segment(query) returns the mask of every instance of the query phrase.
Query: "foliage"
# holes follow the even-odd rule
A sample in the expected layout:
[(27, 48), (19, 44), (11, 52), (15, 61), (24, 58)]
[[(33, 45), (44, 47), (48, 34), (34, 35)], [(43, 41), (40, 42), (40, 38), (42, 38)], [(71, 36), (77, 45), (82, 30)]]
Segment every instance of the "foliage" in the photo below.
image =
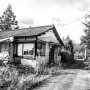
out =
[(65, 46), (64, 47), (66, 50), (73, 53), (73, 43), (71, 39), (70, 39), (68, 35), (66, 39), (63, 40), (65, 41), (63, 41)]
[(73, 49), (74, 51), (74, 46), (72, 41), (69, 37), (68, 35), (66, 39), (64, 39), (64, 45), (65, 45), (63, 49), (62, 47), (61, 54), (61, 61), (63, 64), (70, 65), (73, 63), (74, 57), (74, 53)]
[(14, 66), (9, 64), (5, 66), (1, 66), (0, 69), (0, 90), (31, 90), (31, 88), (35, 86), (36, 85), (37, 85), (43, 81), (47, 78), (51, 76), (51, 75), (55, 75), (60, 73), (60, 68), (58, 67), (50, 67), (52, 68), (46, 67), (47, 66), (43, 63), (41, 63), (36, 74), (36, 71), (33, 67), (20, 65), (21, 66), (17, 65), (19, 66)]
[(35, 68), (31, 67), (33, 66), (25, 65), (17, 65), (16, 67), (19, 73), (19, 75), (24, 74), (24, 75), (35, 74), (36, 72)]
[(81, 36), (81, 44), (83, 45), (87, 45), (87, 48), (90, 48), (90, 32), (89, 30), (85, 36)]
[(87, 38), (87, 36), (81, 36), (80, 40), (81, 38), (81, 44), (86, 44)]
[(13, 10), (12, 12), (12, 6), (9, 4), (7, 8), (3, 13), (3, 14), (0, 18), (0, 29), (3, 30), (11, 30), (17, 28), (18, 28), (18, 25), (17, 27), (18, 23), (15, 19), (16, 19), (16, 15), (15, 17)]
[(30, 88), (31, 85), (34, 84), (35, 81), (34, 76), (36, 76), (31, 73), (32, 71), (31, 72), (31, 67), (26, 66), (27, 69), (28, 67), (27, 71), (24, 66), (24, 69), (22, 66), (22, 70), (24, 70), (22, 73), (18, 70), (20, 69), (15, 67), (17, 66), (9, 65), (4, 66), (0, 67), (0, 90), (28, 90), (24, 88), (30, 87), (28, 88)]
[(83, 44), (87, 46), (87, 48), (90, 48), (90, 13), (86, 15), (85, 22), (83, 24), (85, 25), (86, 29), (84, 31), (85, 35), (83, 36), (81, 36), (81, 44)]
[(74, 62), (73, 58), (73, 54), (66, 51), (62, 51), (64, 52), (61, 52), (61, 61), (62, 65), (66, 64), (64, 65), (69, 66), (73, 64)]
[[(45, 75), (47, 76), (43, 75), (39, 75), (41, 76), (34, 74), (30, 73), (26, 74), (28, 73), (23, 73), (23, 74), (19, 72), (19, 70), (15, 67), (17, 66), (8, 65), (6, 66), (4, 66), (0, 67), (0, 90), (29, 90), (34, 86), (38, 84), (50, 76), (48, 75), (49, 76)], [(24, 68), (23, 69), (24, 71)]]
[(74, 59), (81, 59), (85, 58), (84, 52), (76, 52), (74, 55)]
[(18, 71), (12, 66), (8, 66), (4, 67), (5, 66), (1, 67), (0, 68), (0, 90), (11, 90), (11, 87), (12, 89), (13, 90), (15, 90), (13, 88), (16, 87), (17, 83), (19, 82)]
[(85, 50), (85, 45), (74, 43), (74, 52), (84, 52)]
[(85, 45), (83, 44), (78, 44), (74, 43), (74, 59), (83, 59), (85, 56)]
[(39, 63), (39, 65), (37, 67), (37, 75), (48, 75), (49, 73), (49, 69), (50, 68), (46, 67), (45, 63)]
[(43, 63), (41, 63), (38, 68), (37, 75), (55, 75), (60, 73), (61, 67), (62, 66), (56, 65), (52, 65), (51, 67), (47, 66)]

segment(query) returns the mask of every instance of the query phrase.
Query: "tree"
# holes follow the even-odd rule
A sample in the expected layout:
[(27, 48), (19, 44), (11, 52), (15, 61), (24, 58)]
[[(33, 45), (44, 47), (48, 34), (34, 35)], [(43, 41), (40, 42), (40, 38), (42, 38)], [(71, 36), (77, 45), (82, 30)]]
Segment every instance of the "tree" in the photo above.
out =
[(65, 64), (70, 65), (74, 63), (74, 52), (73, 51), (74, 47), (73, 42), (69, 37), (69, 34), (66, 39), (63, 38), (64, 45), (64, 49), (65, 50), (61, 51), (61, 62), (63, 63), (67, 63)]
[(69, 34), (66, 39), (64, 41), (65, 46), (66, 50), (67, 50), (72, 53), (73, 53), (73, 41), (69, 38)]
[(0, 29), (3, 30), (11, 30), (16, 28), (20, 28), (18, 26), (18, 21), (16, 21), (16, 16), (15, 16), (13, 11), (12, 10), (12, 6), (9, 4), (7, 8), (3, 13), (3, 14), (0, 18)]
[(84, 24), (86, 28), (84, 30), (85, 36), (81, 36), (81, 44), (86, 45), (88, 49), (89, 47), (90, 49), (90, 11), (88, 15), (87, 13), (85, 19), (85, 22), (82, 23)]

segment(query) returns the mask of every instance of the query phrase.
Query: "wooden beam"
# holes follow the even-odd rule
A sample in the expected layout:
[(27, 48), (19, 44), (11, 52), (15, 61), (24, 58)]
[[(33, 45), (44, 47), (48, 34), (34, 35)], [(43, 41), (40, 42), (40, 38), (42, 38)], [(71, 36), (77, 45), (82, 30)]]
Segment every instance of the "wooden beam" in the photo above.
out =
[(9, 49), (10, 47), (9, 51), (10, 57), (10, 61), (11, 63), (14, 62), (13, 53), (13, 41), (12, 43), (11, 41), (10, 45)]
[(36, 35), (35, 47), (35, 58), (36, 60), (37, 52), (37, 37)]

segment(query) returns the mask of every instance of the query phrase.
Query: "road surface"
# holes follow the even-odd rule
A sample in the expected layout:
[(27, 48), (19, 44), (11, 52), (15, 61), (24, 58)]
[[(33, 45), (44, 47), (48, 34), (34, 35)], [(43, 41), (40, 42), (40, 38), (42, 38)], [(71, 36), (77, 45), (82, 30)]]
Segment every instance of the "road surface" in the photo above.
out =
[(90, 90), (90, 71), (88, 70), (73, 69), (68, 69), (66, 70), (62, 73), (59, 75), (52, 77), (48, 80), (42, 84), (34, 88), (33, 90)]

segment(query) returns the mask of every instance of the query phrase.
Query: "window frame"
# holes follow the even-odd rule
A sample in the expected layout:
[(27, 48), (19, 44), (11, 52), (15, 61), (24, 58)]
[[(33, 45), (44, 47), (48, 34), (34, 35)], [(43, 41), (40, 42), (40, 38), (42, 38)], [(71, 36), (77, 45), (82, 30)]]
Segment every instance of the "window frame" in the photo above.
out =
[[(16, 56), (19, 57), (27, 59), (29, 58), (25, 58), (25, 55), (22, 55), (24, 54), (23, 50), (24, 52), (24, 44), (33, 44), (34, 45), (34, 49), (35, 47), (35, 42), (27, 42), (29, 43), (26, 42), (24, 43), (17, 43), (16, 48)], [(18, 45), (21, 44), (22, 44), (22, 54), (20, 57), (18, 54)], [(35, 57), (35, 49), (34, 50), (34, 54), (29, 56), (26, 57), (28, 57), (33, 56), (33, 58), (34, 56), (33, 61)]]

